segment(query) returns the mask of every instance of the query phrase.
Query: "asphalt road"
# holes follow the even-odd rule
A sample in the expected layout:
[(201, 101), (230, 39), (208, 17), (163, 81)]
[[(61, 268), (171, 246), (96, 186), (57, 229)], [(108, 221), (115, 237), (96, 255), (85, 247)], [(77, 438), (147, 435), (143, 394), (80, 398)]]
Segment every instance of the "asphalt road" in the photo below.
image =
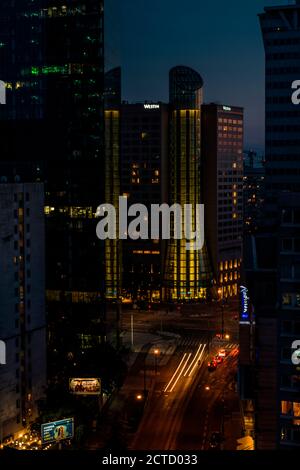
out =
[[(207, 367), (208, 337), (204, 334), (189, 336), (183, 338), (166, 370), (162, 372), (154, 390), (149, 399), (143, 418), (136, 435), (130, 447), (136, 450), (199, 450), (209, 448), (209, 437), (212, 432), (220, 429), (223, 415), (223, 406), (222, 402), (223, 394), (228, 390), (235, 373), (236, 363), (236, 358), (231, 355), (227, 357), (223, 364), (219, 365), (215, 372), (209, 373)], [(209, 391), (205, 390), (206, 385), (210, 387)]]

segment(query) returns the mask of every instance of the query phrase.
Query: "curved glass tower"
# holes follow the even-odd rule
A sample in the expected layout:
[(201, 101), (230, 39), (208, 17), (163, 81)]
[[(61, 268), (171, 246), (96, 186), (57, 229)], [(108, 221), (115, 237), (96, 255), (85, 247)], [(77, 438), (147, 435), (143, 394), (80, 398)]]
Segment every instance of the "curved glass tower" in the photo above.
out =
[[(192, 231), (196, 230), (195, 210), (197, 204), (201, 204), (201, 176), (200, 172), (201, 154), (201, 106), (203, 99), (203, 81), (199, 73), (188, 67), (178, 66), (170, 69), (169, 80), (170, 104), (170, 173), (169, 204), (180, 204), (183, 209), (185, 204), (193, 205)], [(207, 297), (208, 289), (211, 285), (212, 276), (206, 246), (199, 250), (187, 250), (187, 239), (178, 240), (172, 239), (168, 242), (165, 273), (166, 299), (171, 300), (187, 299), (194, 300)]]

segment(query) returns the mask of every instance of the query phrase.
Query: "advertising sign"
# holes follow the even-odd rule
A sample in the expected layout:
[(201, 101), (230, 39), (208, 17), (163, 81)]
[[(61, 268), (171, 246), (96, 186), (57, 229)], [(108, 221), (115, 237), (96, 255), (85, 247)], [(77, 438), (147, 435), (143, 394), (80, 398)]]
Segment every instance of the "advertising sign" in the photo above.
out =
[(41, 425), (41, 434), (42, 444), (46, 444), (56, 442), (60, 442), (60, 441), (73, 438), (74, 434), (74, 418), (67, 419), (46, 423)]
[(71, 378), (69, 382), (69, 389), (71, 393), (78, 395), (100, 395), (101, 393), (101, 380), (98, 378)]
[(249, 299), (248, 295), (248, 291), (247, 287), (243, 286), (240, 287), (241, 299), (241, 308), (240, 323), (243, 324), (249, 324), (250, 322)]

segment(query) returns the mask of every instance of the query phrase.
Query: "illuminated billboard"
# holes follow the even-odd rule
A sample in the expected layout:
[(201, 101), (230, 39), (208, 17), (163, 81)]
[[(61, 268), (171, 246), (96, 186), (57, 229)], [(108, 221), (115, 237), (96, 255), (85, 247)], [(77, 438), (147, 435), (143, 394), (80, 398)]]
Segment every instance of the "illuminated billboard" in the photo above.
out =
[(65, 419), (57, 421), (46, 423), (41, 425), (41, 434), (42, 444), (47, 444), (57, 442), (68, 439), (72, 439), (74, 435), (74, 418), (68, 418), (70, 419)]
[(71, 378), (69, 382), (69, 389), (71, 393), (78, 395), (100, 395), (101, 393), (101, 380), (98, 378)]

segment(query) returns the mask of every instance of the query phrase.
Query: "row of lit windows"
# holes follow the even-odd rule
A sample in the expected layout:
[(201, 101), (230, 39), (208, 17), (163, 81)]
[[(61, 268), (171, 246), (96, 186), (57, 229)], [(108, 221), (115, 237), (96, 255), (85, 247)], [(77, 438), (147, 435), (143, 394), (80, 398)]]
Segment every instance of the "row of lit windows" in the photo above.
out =
[(160, 255), (160, 251), (156, 250), (133, 250), (133, 252), (131, 253), (136, 254), (153, 255)]
[(230, 259), (232, 260), (221, 261), (219, 264), (219, 270), (221, 271), (225, 270), (226, 272), (228, 269), (233, 270), (231, 269), (236, 268), (240, 267), (241, 264), (241, 260), (239, 259)]
[(238, 280), (240, 278), (240, 274), (237, 272), (230, 272), (230, 273), (223, 275), (224, 274), (220, 274), (219, 279), (220, 284), (226, 283), (234, 280)]
[[(66, 297), (70, 297), (72, 301), (72, 303), (94, 303), (99, 297), (99, 292), (86, 292), (70, 291), (68, 292), (64, 291), (63, 293)], [(62, 293), (62, 291), (48, 290), (46, 292), (46, 297), (48, 301), (54, 301), (58, 302), (61, 301)]]
[(94, 218), (95, 215), (92, 207), (77, 207), (73, 206), (69, 207), (62, 207), (56, 208), (52, 206), (45, 206), (44, 208), (44, 212), (46, 215), (50, 215), (56, 212), (69, 216), (71, 218)]
[(300, 294), (296, 293), (283, 293), (282, 296), (282, 307), (285, 308), (300, 308)]
[(298, 418), (294, 424), (296, 425), (300, 425), (300, 402), (282, 401), (281, 402), (281, 414), (283, 415), (287, 415), (293, 417)]
[(227, 124), (242, 125), (243, 123), (243, 121), (241, 120), (225, 118), (218, 118), (218, 122), (220, 123)]
[(233, 133), (234, 134), (239, 133), (243, 133), (243, 127), (224, 126), (223, 126), (219, 124), (218, 129), (220, 131), (228, 132), (229, 134)]

